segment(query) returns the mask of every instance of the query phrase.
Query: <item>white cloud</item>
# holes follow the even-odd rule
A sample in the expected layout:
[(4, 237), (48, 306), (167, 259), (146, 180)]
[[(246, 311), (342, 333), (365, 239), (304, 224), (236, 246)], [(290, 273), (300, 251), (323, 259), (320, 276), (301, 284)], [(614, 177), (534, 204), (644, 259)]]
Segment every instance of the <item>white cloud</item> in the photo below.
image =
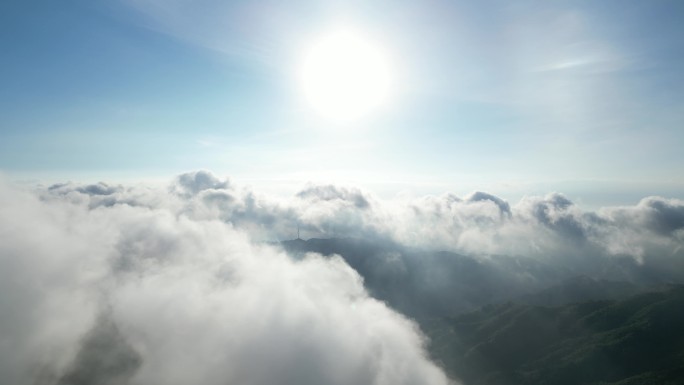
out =
[[(9, 384), (65, 384), (70, 383), (139, 384), (324, 384), (447, 384), (445, 374), (426, 358), (423, 337), (413, 323), (366, 294), (360, 276), (340, 259), (312, 255), (299, 262), (266, 245), (253, 245), (238, 224), (256, 221), (261, 207), (247, 203), (251, 194), (229, 190), (231, 186), (206, 173), (202, 178), (179, 177), (176, 182), (195, 196), (143, 188), (64, 185), (36, 194), (0, 185), (0, 372)], [(227, 201), (228, 213), (246, 215), (233, 226), (222, 219), (225, 210), (219, 206), (214, 217), (197, 209), (212, 193), (236, 194)], [(211, 198), (205, 206), (216, 204)]]
[(196, 220), (219, 220), (247, 232), (253, 240), (271, 241), (294, 238), (298, 224), (304, 237), (358, 237), (390, 240), (406, 246), (424, 247), (478, 255), (492, 254), (538, 256), (564, 256), (590, 253), (594, 256), (628, 255), (638, 259), (661, 253), (663, 249), (680, 250), (682, 243), (684, 202), (680, 200), (649, 196), (634, 206), (606, 207), (595, 212), (583, 210), (559, 192), (543, 196), (528, 196), (513, 204), (486, 192), (476, 192), (462, 199), (452, 194), (414, 198), (381, 199), (368, 192), (355, 188), (331, 185), (309, 185), (292, 197), (286, 198), (265, 195), (217, 177), (206, 170), (179, 175), (169, 188), (170, 194), (142, 187), (132, 188), (102, 184), (87, 186), (71, 184), (54, 186), (42, 194), (43, 199), (67, 199), (92, 208), (119, 204), (157, 209), (164, 208)]

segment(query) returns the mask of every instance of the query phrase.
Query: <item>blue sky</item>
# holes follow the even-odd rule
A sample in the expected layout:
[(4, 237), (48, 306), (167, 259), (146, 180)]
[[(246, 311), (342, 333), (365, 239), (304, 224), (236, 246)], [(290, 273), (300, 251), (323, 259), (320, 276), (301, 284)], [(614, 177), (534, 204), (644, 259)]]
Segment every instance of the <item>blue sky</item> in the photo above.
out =
[[(18, 178), (69, 179), (152, 178), (202, 168), (252, 183), (329, 182), (357, 184), (388, 193), (409, 190), (419, 194), (486, 190), (510, 198), (526, 194), (559, 191), (587, 204), (632, 203), (644, 195), (684, 196), (684, 75), (683, 3), (676, 1), (468, 1), (280, 2), (148, 0), (50, 2), (5, 0), (0, 7), (0, 171)], [(343, 124), (318, 117), (302, 99), (295, 75), (305, 47), (332, 27), (347, 24), (373, 37), (391, 58), (394, 92), (384, 107), (365, 118)]]

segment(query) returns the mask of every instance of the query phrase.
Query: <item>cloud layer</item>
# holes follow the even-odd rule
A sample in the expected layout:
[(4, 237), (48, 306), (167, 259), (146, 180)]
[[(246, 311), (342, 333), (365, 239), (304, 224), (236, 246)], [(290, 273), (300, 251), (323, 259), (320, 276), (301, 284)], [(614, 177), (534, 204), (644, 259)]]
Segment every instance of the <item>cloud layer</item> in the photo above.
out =
[(445, 374), (425, 357), (424, 339), (415, 324), (366, 294), (360, 276), (340, 259), (312, 255), (298, 262), (270, 246), (251, 244), (247, 233), (218, 218), (233, 213), (237, 219), (251, 208), (244, 195), (234, 197), (229, 184), (215, 183), (208, 173), (181, 176), (168, 192), (105, 185), (79, 186), (69, 184), (54, 186), (38, 194), (0, 186), (0, 371), (8, 384), (229, 384), (448, 384)]
[(477, 256), (505, 255), (530, 257), (591, 270), (594, 266), (612, 258), (630, 258), (648, 269), (655, 269), (675, 282), (684, 279), (684, 201), (653, 196), (644, 198), (634, 206), (605, 207), (596, 211), (585, 211), (560, 193), (526, 197), (513, 204), (486, 192), (475, 192), (464, 198), (449, 194), (408, 199), (382, 200), (360, 189), (331, 185), (309, 185), (290, 198), (262, 195), (205, 171), (197, 171), (178, 176), (166, 191), (156, 191), (142, 187), (131, 188), (102, 184), (85, 186), (70, 184), (53, 186), (43, 195), (45, 199), (66, 199), (92, 208), (122, 204), (157, 209), (164, 208), (196, 220), (217, 220), (231, 225), (258, 241), (275, 241), (295, 238), (299, 227), (304, 238), (354, 237), (431, 250), (442, 250)]
[[(307, 237), (353, 237), (389, 239), (403, 245), (482, 255), (494, 254), (535, 256), (544, 258), (574, 256), (596, 257), (629, 256), (643, 263), (669, 257), (682, 259), (684, 239), (684, 201), (659, 197), (646, 197), (633, 206), (606, 207), (594, 212), (584, 211), (561, 193), (551, 193), (545, 196), (529, 196), (514, 204), (488, 193), (476, 192), (463, 198), (448, 194), (410, 199), (381, 200), (359, 189), (331, 185), (306, 187), (289, 200), (264, 196), (248, 189), (242, 189), (205, 171), (180, 175), (170, 189), (184, 199), (179, 203), (190, 217), (220, 220), (246, 230), (256, 239), (273, 240), (294, 238), (298, 223)], [(110, 202), (112, 198), (90, 197), (88, 202)], [(125, 201), (136, 194), (122, 192), (118, 199)]]
[[(165, 189), (140, 186), (62, 184), (26, 191), (0, 183), (0, 370), (8, 383), (21, 384), (259, 384), (447, 384), (449, 380), (426, 356), (424, 338), (415, 323), (368, 295), (361, 276), (342, 259), (311, 254), (299, 261), (266, 242), (294, 238), (300, 225), (303, 237), (351, 237), (418, 250), (444, 250), (478, 257), (504, 274), (506, 257), (524, 256), (584, 271), (596, 270), (615, 258), (630, 258), (665, 283), (684, 280), (684, 201), (649, 196), (633, 206), (604, 208), (595, 212), (585, 212), (562, 194), (528, 197), (513, 205), (493, 195), (477, 191), (464, 199), (450, 194), (412, 199), (382, 200), (362, 190), (332, 185), (308, 186), (291, 198), (264, 196), (204, 170), (180, 175)], [(386, 253), (380, 273), (406, 268), (396, 254)], [(419, 281), (434, 282), (434, 270), (424, 266), (430, 277)], [(454, 260), (453, 267), (466, 262)]]

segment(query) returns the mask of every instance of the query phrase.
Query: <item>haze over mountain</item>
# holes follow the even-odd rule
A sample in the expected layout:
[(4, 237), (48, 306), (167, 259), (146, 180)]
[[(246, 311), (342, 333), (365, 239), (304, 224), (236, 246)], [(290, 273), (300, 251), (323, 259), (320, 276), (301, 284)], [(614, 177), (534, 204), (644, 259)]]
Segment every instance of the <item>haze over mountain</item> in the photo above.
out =
[(646, 291), (664, 290), (671, 281), (668, 275), (657, 276), (631, 259), (615, 258), (597, 262), (592, 267), (583, 266), (573, 267), (560, 265), (551, 261), (542, 261), (529, 257), (500, 255), (483, 257), (464, 256), (452, 252), (418, 250), (391, 243), (384, 244), (356, 239), (314, 239), (305, 240), (297, 239), (280, 243), (294, 258), (304, 258), (305, 254), (311, 252), (329, 256), (339, 255), (363, 277), (365, 286), (373, 296), (386, 302), (396, 309), (419, 320), (427, 318), (451, 316), (475, 309), (485, 305), (513, 300), (520, 303), (548, 306), (593, 300), (620, 299)]

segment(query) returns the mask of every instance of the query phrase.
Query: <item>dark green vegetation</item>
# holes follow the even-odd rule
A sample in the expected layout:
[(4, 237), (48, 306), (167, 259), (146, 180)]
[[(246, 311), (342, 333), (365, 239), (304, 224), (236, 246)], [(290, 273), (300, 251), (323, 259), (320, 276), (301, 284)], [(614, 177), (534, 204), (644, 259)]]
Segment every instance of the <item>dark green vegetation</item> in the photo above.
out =
[(548, 307), (510, 303), (486, 306), (478, 311), (452, 318), (441, 318), (422, 322), (423, 329), (431, 339), (430, 349), (433, 356), (451, 375), (470, 385), (481, 384), (615, 384), (625, 385), (648, 384), (684, 384), (684, 285), (669, 290), (638, 295), (623, 300), (603, 301), (591, 301), (555, 307)]
[(434, 360), (440, 363), (451, 377), (459, 379), (467, 385), (540, 384), (558, 385), (593, 384), (599, 385), (684, 384), (684, 287), (673, 285), (671, 279), (627, 258), (600, 258), (568, 261), (551, 260), (543, 261), (525, 257), (495, 256), (477, 258), (452, 253), (410, 249), (389, 241), (349, 239), (298, 239), (281, 244), (295, 258), (302, 258), (307, 251), (340, 256), (363, 277), (365, 286), (371, 295), (417, 321), (431, 340), (429, 348)]

